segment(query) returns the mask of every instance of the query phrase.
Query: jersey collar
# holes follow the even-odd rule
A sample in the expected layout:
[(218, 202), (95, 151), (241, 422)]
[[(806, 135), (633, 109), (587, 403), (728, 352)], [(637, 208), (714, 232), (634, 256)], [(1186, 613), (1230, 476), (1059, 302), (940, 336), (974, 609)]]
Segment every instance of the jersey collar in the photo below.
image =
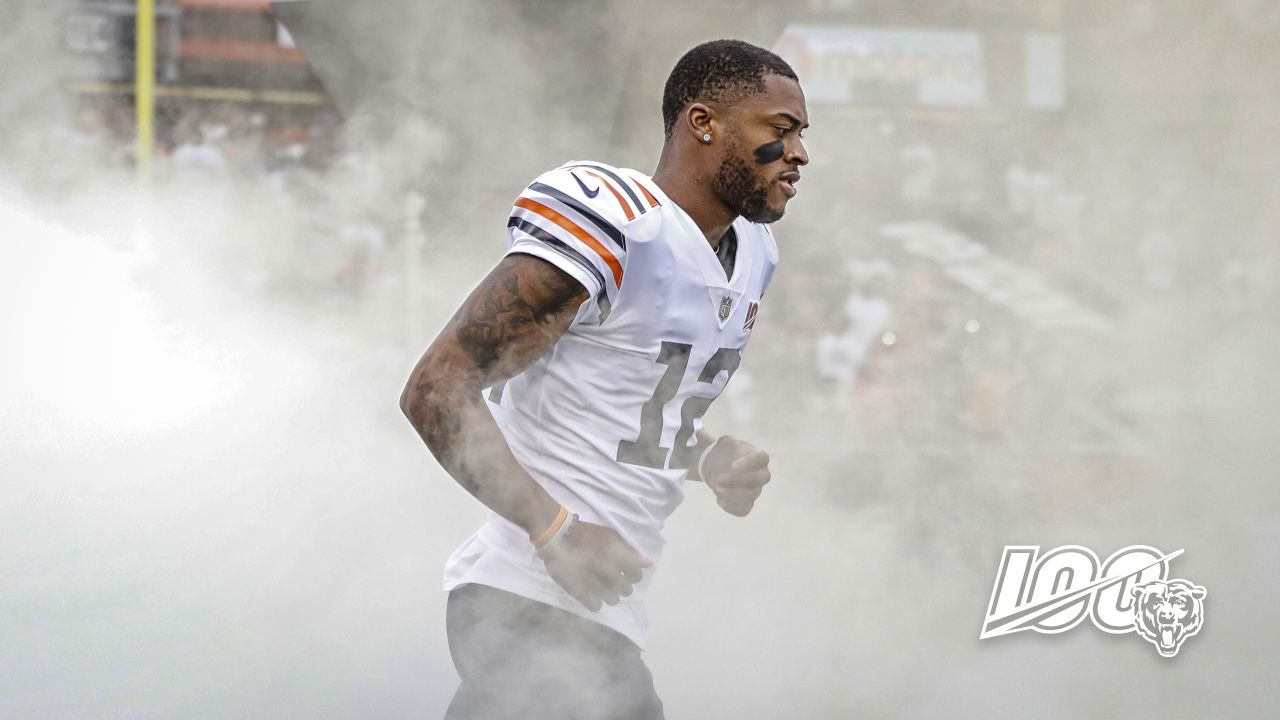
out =
[(732, 224), (737, 240), (734, 270), (732, 278), (727, 278), (723, 267), (714, 250), (693, 219), (650, 180), (646, 185), (660, 195), (660, 201), (678, 221), (680, 231), (672, 234), (679, 236), (670, 239), (672, 243), (681, 245), (699, 268), (707, 288), (712, 310), (721, 329), (737, 310), (753, 270), (753, 260), (755, 253), (750, 252), (750, 248), (757, 240), (752, 223), (741, 217), (736, 218)]

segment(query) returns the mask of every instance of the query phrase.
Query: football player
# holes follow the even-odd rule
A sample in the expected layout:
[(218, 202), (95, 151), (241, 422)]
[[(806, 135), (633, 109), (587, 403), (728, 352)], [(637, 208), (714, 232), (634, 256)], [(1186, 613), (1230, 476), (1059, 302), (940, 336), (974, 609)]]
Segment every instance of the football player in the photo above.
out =
[(682, 500), (685, 480), (703, 481), (726, 512), (746, 517), (770, 478), (767, 453), (742, 440), (703, 433), (701, 418), (738, 369), (779, 256), (769, 224), (782, 216), (808, 159), (801, 137), (808, 123), (805, 99), (794, 71), (775, 54), (744, 42), (727, 40), (699, 44), (680, 59), (666, 82), (662, 104), (666, 138), (654, 175), (591, 161), (572, 161), (540, 176), (519, 194), (508, 218), (508, 253), (468, 297), (415, 367), (402, 396), (401, 408), (450, 476), (493, 511), (487, 522), (452, 555), (445, 570), (449, 646), (462, 682), (446, 717), (584, 717), (659, 718), (663, 710), (641, 656), (646, 629), (644, 597), (663, 547), (662, 524)]

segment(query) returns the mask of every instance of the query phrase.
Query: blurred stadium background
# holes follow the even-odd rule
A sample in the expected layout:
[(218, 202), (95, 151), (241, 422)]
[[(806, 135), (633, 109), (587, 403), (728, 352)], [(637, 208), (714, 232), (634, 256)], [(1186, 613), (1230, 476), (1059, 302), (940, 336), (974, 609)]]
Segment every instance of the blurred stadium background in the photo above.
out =
[[(653, 668), (671, 717), (1274, 716), (1280, 519), (1280, 379), (1280, 4), (1271, 0), (944, 0), (388, 2), (185, 0), (9, 3), (0, 31), (0, 197), (13, 370), (0, 425), (4, 495), (15, 519), (0, 535), (0, 570), (13, 582), (0, 624), (0, 715), (7, 717), (401, 717), (438, 714), (454, 686), (444, 644), (436, 570), (481, 514), (436, 468), (394, 412), (399, 383), (461, 297), (501, 253), (506, 206), (531, 176), (582, 156), (651, 171), (661, 144), (660, 85), (679, 54), (702, 39), (737, 36), (777, 50), (796, 67), (811, 104), (810, 167), (779, 233), (783, 257), (745, 365), (708, 420), (775, 450), (777, 470), (753, 529), (714, 517), (697, 491), (672, 521), (668, 561), (655, 594)], [(1084, 626), (1064, 635), (975, 640), (1002, 545), (1071, 543), (1106, 554), (1129, 543), (1188, 550), (1174, 571), (1209, 587), (1207, 627), (1173, 663)], [(154, 13), (154, 82), (136, 77), (138, 9)], [(222, 580), (186, 595), (173, 579), (213, 566)], [(112, 362), (90, 382), (95, 354), (105, 342)]]

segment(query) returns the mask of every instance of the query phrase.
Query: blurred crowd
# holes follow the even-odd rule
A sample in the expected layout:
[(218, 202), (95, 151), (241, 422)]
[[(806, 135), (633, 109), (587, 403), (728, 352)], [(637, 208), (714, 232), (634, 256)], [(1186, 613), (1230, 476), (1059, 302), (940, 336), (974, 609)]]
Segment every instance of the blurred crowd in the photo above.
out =
[[(268, 267), (245, 268), (244, 275), (312, 296), (334, 294), (348, 297), (360, 294), (380, 271), (389, 237), (402, 234), (399, 214), (382, 205), (355, 210), (333, 201), (333, 192), (326, 186), (336, 168), (352, 158), (339, 147), (341, 117), (331, 107), (301, 108), (228, 102), (169, 100), (160, 101), (157, 108), (153, 163), (154, 185), (197, 194), (214, 189), (238, 189), (246, 194), (271, 197), (280, 208), (301, 208), (306, 218), (306, 228), (281, 228), (275, 240), (283, 244), (293, 244), (304, 234), (303, 248), (289, 247), (307, 253), (308, 260), (298, 264), (292, 256)], [(127, 171), (133, 167), (135, 146), (133, 107), (129, 98), (117, 96), (82, 96), (69, 119), (51, 132), (60, 153), (97, 161), (109, 168)]]
[(784, 263), (761, 311), (761, 325), (780, 329), (750, 350), (769, 359), (749, 364), (757, 386), (784, 386), (803, 409), (787, 414), (761, 402), (755, 413), (773, 418), (780, 432), (803, 426), (816, 443), (830, 444), (834, 427), (840, 462), (829, 478), (835, 497), (858, 507), (879, 494), (949, 504), (957, 491), (981, 496), (1003, 477), (1037, 477), (1036, 491), (1049, 495), (1038, 507), (1091, 507), (1097, 487), (1160, 486), (1171, 480), (1161, 456), (1178, 443), (1207, 441), (1191, 429), (1212, 427), (1204, 372), (1213, 351), (1280, 330), (1280, 247), (1274, 242), (1280, 163), (1233, 150), (1231, 138), (1194, 136), (1194, 127), (1136, 127), (1127, 135), (1044, 116), (999, 125), (958, 121), (910, 122), (879, 118), (840, 128), (839, 146), (816, 148), (801, 191), (836, 200), (806, 205), (803, 192), (780, 232)]
[[(162, 100), (157, 107), (154, 151), (163, 171), (196, 172), (254, 178), (278, 175), (299, 167), (322, 168), (333, 156), (333, 130), (340, 119), (332, 110), (302, 112), (228, 102)], [(134, 150), (134, 108), (129, 96), (80, 96), (70, 121), (57, 129), (67, 140), (80, 146), (99, 148), (108, 161), (126, 165), (132, 162)]]

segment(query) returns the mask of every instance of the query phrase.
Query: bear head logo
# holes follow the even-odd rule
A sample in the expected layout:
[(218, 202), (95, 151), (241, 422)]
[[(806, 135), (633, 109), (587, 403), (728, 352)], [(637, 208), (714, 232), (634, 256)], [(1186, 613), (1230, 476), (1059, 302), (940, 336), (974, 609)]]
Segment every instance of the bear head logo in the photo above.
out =
[(1134, 598), (1135, 628), (1139, 635), (1155, 645), (1160, 656), (1169, 657), (1176, 655), (1182, 644), (1202, 628), (1204, 617), (1204, 599), (1207, 593), (1206, 589), (1184, 579), (1153, 581), (1134, 587), (1132, 593)]

